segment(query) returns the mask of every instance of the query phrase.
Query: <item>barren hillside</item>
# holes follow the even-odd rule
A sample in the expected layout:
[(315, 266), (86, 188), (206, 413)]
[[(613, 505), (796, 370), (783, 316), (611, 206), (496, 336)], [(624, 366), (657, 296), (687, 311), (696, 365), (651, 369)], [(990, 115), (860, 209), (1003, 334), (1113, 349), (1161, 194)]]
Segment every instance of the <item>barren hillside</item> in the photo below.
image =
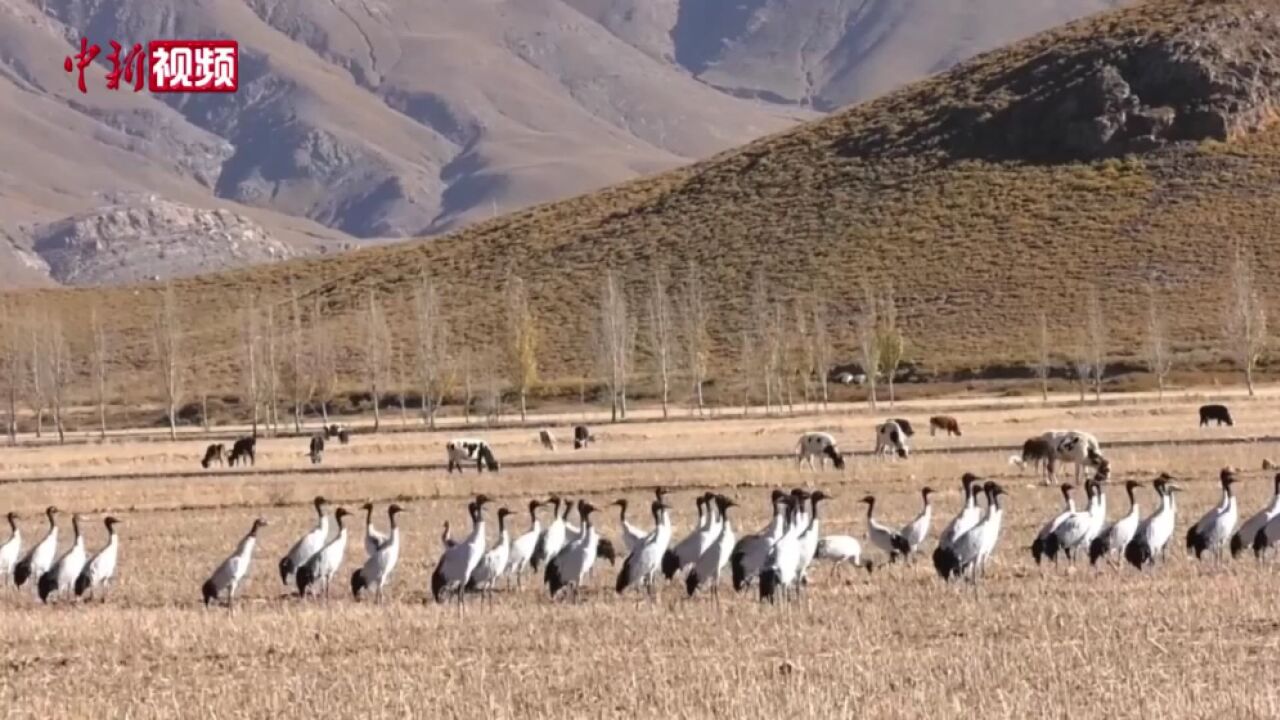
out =
[[(574, 195), (681, 165), (816, 116), (814, 111), (869, 97), (935, 71), (984, 48), (1099, 8), (1101, 0), (1033, 4), (996, 0), (957, 5), (853, 3), (843, 0), (711, 4), (705, 0), (533, 0), (518, 2), (460, 2), (456, 0), (216, 0), (198, 3), (175, 0), (0, 0), (0, 155), (8, 159), (0, 179), (0, 282), (123, 282), (137, 277), (185, 275), (241, 265), (282, 245), (298, 255), (340, 250), (359, 240), (438, 234), (515, 209)], [(173, 240), (173, 233), (144, 237), (128, 253), (136, 270), (122, 274), (113, 260), (70, 276), (48, 269), (62, 260), (44, 255), (40, 239), (73, 218), (121, 210), (121, 198), (152, 196), (190, 208), (185, 215), (222, 211), (249, 219), (267, 244), (246, 255), (211, 246), (151, 260), (155, 246)], [(82, 35), (106, 48), (108, 40), (233, 36), (243, 45), (242, 90), (233, 97), (160, 96), (107, 91), (102, 85), (106, 50), (89, 74), (89, 94), (79, 94), (60, 62)], [(191, 237), (201, 229), (197, 223), (178, 234)]]

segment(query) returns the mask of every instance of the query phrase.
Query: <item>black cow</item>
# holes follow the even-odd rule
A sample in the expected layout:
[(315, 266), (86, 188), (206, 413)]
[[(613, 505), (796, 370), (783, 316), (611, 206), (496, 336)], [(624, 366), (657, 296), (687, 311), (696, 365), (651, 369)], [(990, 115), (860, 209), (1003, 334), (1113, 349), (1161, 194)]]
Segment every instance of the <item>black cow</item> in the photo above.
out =
[(322, 433), (311, 436), (309, 454), (312, 464), (318, 464), (321, 462), (323, 453), (325, 448), (325, 437)]
[(239, 462), (243, 462), (246, 458), (251, 466), (255, 464), (256, 460), (256, 438), (252, 437), (244, 437), (235, 441), (228, 459), (228, 464), (234, 467)]
[(461, 472), (465, 461), (475, 461), (478, 473), (487, 469), (496, 473), (500, 466), (491, 449), (485, 441), (471, 438), (461, 438), (452, 440), (446, 443), (448, 466), (448, 472), (452, 473), (455, 469)]
[(1200, 426), (1203, 427), (1208, 425), (1210, 421), (1216, 421), (1218, 426), (1224, 425), (1233, 426), (1233, 422), (1228, 409), (1225, 405), (1217, 404), (1209, 404), (1199, 407)]
[(330, 439), (337, 438), (342, 445), (349, 444), (350, 434), (349, 429), (342, 425), (336, 424), (330, 424), (324, 428), (324, 439)]
[(582, 449), (595, 440), (594, 436), (585, 425), (579, 425), (574, 427), (574, 449)]
[(898, 418), (893, 418), (889, 421), (896, 422), (901, 429), (904, 435), (908, 437), (914, 437), (914, 430), (909, 421)]
[(201, 462), (201, 466), (207, 470), (214, 462), (220, 466), (224, 465), (225, 455), (225, 446), (219, 443), (209, 445)]

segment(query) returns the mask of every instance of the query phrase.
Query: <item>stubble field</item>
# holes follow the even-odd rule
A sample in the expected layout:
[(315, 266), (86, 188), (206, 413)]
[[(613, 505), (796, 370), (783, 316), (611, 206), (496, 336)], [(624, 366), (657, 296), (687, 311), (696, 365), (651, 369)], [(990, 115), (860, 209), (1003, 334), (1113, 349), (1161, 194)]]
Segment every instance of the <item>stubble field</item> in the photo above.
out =
[[(664, 717), (1135, 717), (1280, 717), (1273, 662), (1280, 658), (1280, 603), (1274, 566), (1243, 558), (1220, 567), (1187, 559), (1180, 542), (1187, 525), (1218, 500), (1217, 470), (1229, 464), (1242, 469), (1241, 516), (1246, 517), (1271, 499), (1272, 485), (1261, 459), (1280, 458), (1280, 447), (1265, 438), (1280, 416), (1270, 395), (1256, 401), (1232, 400), (1237, 427), (1197, 429), (1193, 399), (1158, 405), (1145, 398), (1096, 408), (957, 409), (965, 436), (948, 439), (927, 437), (928, 403), (872, 414), (846, 411), (817, 417), (728, 419), (598, 426), (599, 446), (583, 451), (542, 451), (531, 429), (483, 432), (507, 466), (498, 474), (447, 476), (443, 469), (366, 472), (359, 467), (442, 463), (442, 442), (456, 432), (355, 436), (350, 446), (331, 445), (321, 473), (309, 472), (301, 440), (263, 440), (258, 468), (271, 474), (214, 469), (205, 477), (124, 478), (129, 474), (190, 472), (205, 441), (137, 442), (0, 450), (0, 507), (19, 511), (28, 545), (43, 533), (43, 507), (84, 513), (91, 553), (106, 537), (99, 520), (109, 513), (122, 519), (120, 583), (106, 604), (41, 606), (28, 591), (0, 590), (0, 694), (9, 717)], [(896, 527), (916, 516), (922, 486), (937, 488), (932, 539), (960, 506), (959, 475), (967, 470), (1000, 481), (1009, 491), (1005, 524), (993, 567), (979, 588), (943, 586), (927, 563), (889, 566), (870, 548), (876, 572), (815, 570), (804, 601), (776, 608), (726, 590), (718, 607), (708, 596), (686, 600), (679, 584), (665, 585), (658, 604), (612, 593), (615, 568), (599, 564), (583, 604), (550, 603), (539, 582), (498, 594), (491, 608), (472, 602), (464, 611), (424, 602), (444, 520), (466, 533), (465, 498), (482, 491), (516, 511), (513, 533), (527, 530), (526, 502), (554, 493), (604, 504), (620, 497), (646, 502), (657, 484), (673, 488), (677, 539), (691, 526), (694, 494), (711, 487), (741, 502), (734, 520), (740, 535), (767, 523), (769, 488), (820, 487), (836, 497), (823, 511), (823, 532), (866, 536), (864, 494), (877, 496), (877, 518)], [(1079, 428), (1097, 433), (1115, 469), (1107, 496), (1111, 519), (1126, 511), (1121, 482), (1169, 471), (1184, 487), (1171, 563), (1140, 575), (1129, 569), (1039, 569), (1026, 549), (1039, 526), (1060, 508), (1058, 492), (1006, 463), (1009, 445), (1049, 428)], [(275, 563), (315, 519), (307, 503), (318, 494), (353, 511), (365, 501), (402, 503), (403, 550), (386, 606), (351, 602), (344, 580), (363, 558), (358, 521), (332, 600), (299, 602), (280, 584)], [(870, 450), (872, 424), (883, 415), (909, 417), (917, 424), (916, 448), (926, 450), (901, 463), (855, 457), (844, 472), (797, 470), (793, 462), (753, 456), (789, 452), (801, 429), (831, 429), (848, 452)], [(237, 610), (204, 610), (198, 586), (260, 515), (268, 520)], [(716, 461), (614, 462), (705, 455), (740, 456)], [(617, 515), (600, 517), (604, 533), (618, 542)], [(1154, 506), (1154, 494), (1139, 494), (1145, 515)]]

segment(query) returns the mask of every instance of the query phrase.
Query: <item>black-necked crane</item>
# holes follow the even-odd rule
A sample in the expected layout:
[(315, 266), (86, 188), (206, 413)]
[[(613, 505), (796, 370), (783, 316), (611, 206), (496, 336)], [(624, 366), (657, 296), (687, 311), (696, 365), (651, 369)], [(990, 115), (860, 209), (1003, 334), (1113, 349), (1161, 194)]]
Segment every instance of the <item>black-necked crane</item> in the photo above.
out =
[(905, 539), (895, 530), (878, 522), (874, 517), (874, 511), (876, 500), (873, 495), (867, 495), (860, 501), (867, 505), (867, 511), (868, 539), (872, 545), (886, 554), (892, 563), (899, 555), (904, 556), (909, 553), (909, 547)]
[(72, 546), (44, 573), (37, 580), (37, 592), (43, 602), (48, 603), (51, 597), (56, 593), (63, 595), (73, 592), (75, 581), (83, 570), (87, 557), (81, 525), (81, 515), (73, 514), (72, 521), (74, 536)]
[(1176, 520), (1176, 503), (1173, 496), (1182, 489), (1171, 482), (1172, 478), (1163, 473), (1152, 483), (1160, 499), (1159, 505), (1153, 514), (1140, 523), (1133, 539), (1124, 549), (1124, 558), (1136, 568), (1141, 569), (1146, 565), (1154, 562), (1157, 555), (1162, 556), (1173, 534)]
[[(830, 496), (819, 490), (811, 494), (792, 495), (792, 526), (774, 546), (770, 558), (760, 576), (760, 599), (774, 602), (780, 598), (785, 600), (789, 594), (798, 596), (804, 563), (805, 534), (817, 532), (819, 504)], [(802, 510), (806, 501), (811, 503), (808, 513)]]
[(845, 565), (851, 565), (865, 568), (869, 572), (873, 572), (874, 566), (870, 560), (862, 561), (863, 552), (861, 542), (852, 536), (846, 535), (828, 535), (821, 538), (818, 545), (815, 559), (832, 562), (832, 574), (836, 573), (839, 568)]
[(299, 567), (308, 560), (328, 542), (329, 526), (329, 521), (324, 509), (327, 502), (323, 497), (318, 496), (313, 499), (313, 506), (318, 517), (316, 525), (299, 539), (279, 562), (279, 571), (282, 582), (286, 587), (290, 585), (294, 575)]
[(468, 508), (472, 523), (472, 530), (466, 538), (446, 551), (439, 560), (431, 576), (430, 587), (432, 596), (437, 603), (443, 602), (447, 592), (454, 592), (459, 606), (463, 605), (466, 584), (484, 556), (486, 545), (486, 524), (484, 518), (484, 506), (491, 501), (488, 497), (482, 494), (476, 496), (475, 500), (469, 504)]
[(59, 511), (56, 507), (50, 506), (44, 511), (49, 524), (45, 535), (17, 564), (14, 569), (13, 577), (15, 585), (20, 587), (26, 584), (28, 580), (33, 578), (37, 581), (52, 565), (56, 557), (58, 542), (58, 528), (56, 522), (56, 517)]
[(553, 558), (548, 562), (544, 575), (544, 580), (553, 599), (568, 587), (573, 602), (578, 602), (580, 589), (595, 562), (600, 537), (591, 519), (591, 515), (597, 509), (587, 501), (579, 500), (578, 508), (582, 524), (580, 535), (567, 545)]
[(987, 498), (987, 507), (981, 520), (968, 531), (959, 537), (948, 547), (939, 549), (933, 557), (936, 572), (945, 580), (958, 579), (968, 571), (976, 586), (979, 575), (977, 568), (984, 550), (989, 556), (998, 540), (999, 524), (1002, 520), (1003, 510), (1001, 499), (1006, 493), (1001, 485), (993, 482), (989, 482), (981, 487)]
[(932, 505), (930, 497), (934, 491), (929, 487), (924, 487), (921, 491), (922, 507), (920, 513), (911, 521), (905, 525), (898, 531), (898, 535), (905, 541), (907, 550), (905, 554), (908, 560), (916, 555), (926, 539), (931, 526), (932, 516)]
[(716, 495), (714, 501), (719, 517), (718, 534), (710, 546), (695, 563), (685, 580), (686, 590), (689, 596), (693, 596), (699, 587), (709, 583), (712, 589), (712, 593), (718, 603), (718, 588), (723, 571), (728, 564), (736, 542), (736, 537), (728, 513), (729, 508), (738, 506), (736, 502), (723, 495)]
[(634, 550), (636, 546), (640, 544), (649, 533), (627, 521), (627, 515), (629, 507), (629, 503), (625, 498), (615, 501), (613, 504), (619, 507), (620, 520), (620, 524), (622, 531), (622, 538), (624, 549), (628, 554)]
[(964, 501), (961, 510), (957, 513), (940, 534), (937, 549), (943, 549), (948, 547), (958, 538), (967, 532), (982, 519), (983, 512), (977, 501), (977, 495), (981, 488), (978, 484), (978, 479), (973, 473), (965, 473), (962, 477), (962, 493)]
[(1091, 565), (1096, 565), (1101, 560), (1115, 553), (1122, 552), (1133, 538), (1140, 521), (1140, 508), (1134, 496), (1135, 490), (1143, 484), (1135, 480), (1130, 480), (1125, 483), (1126, 492), (1129, 502), (1129, 509), (1126, 515), (1116, 521), (1106, 528), (1089, 544), (1089, 558)]
[(566, 541), (567, 530), (562, 511), (567, 512), (567, 504), (560, 496), (552, 495), (547, 502), (552, 505), (553, 515), (546, 528), (539, 537), (530, 560), (530, 566), (536, 571), (542, 568), (545, 563), (562, 549)]
[(74, 588), (77, 597), (83, 597), (88, 593), (90, 597), (97, 596), (102, 602), (106, 602), (106, 596), (114, 579), (118, 563), (119, 549), (119, 540), (116, 526), (121, 522), (116, 518), (108, 515), (103, 522), (108, 534), (108, 541), (88, 562), (75, 581)]
[(18, 517), (17, 513), (10, 511), (5, 515), (10, 528), (10, 536), (0, 547), (0, 586), (6, 586), (11, 583), (14, 570), (21, 556), (22, 536), (20, 529), (17, 524)]
[(661, 501), (655, 500), (651, 507), (655, 529), (626, 559), (615, 583), (615, 591), (620, 594), (632, 587), (639, 585), (647, 587), (651, 599), (657, 600), (657, 590), (655, 578), (661, 567), (661, 561), (671, 543), (672, 529), (669, 516), (669, 507)]
[(368, 502), (361, 507), (366, 513), (366, 517), (364, 541), (364, 546), (367, 557), (371, 557), (377, 552), (379, 547), (386, 541), (387, 536), (375, 528), (373, 521), (374, 503)]
[(542, 533), (542, 527), (541, 522), (537, 515), (537, 511), (544, 503), (536, 499), (529, 501), (528, 510), (530, 518), (530, 530), (516, 538), (512, 543), (507, 572), (509, 578), (515, 578), (516, 587), (520, 586), (523, 573), (529, 565), (535, 548)]
[(263, 518), (257, 518), (246, 536), (242, 538), (231, 555), (222, 562), (202, 585), (202, 597), (206, 607), (225, 593), (228, 608), (233, 607), (234, 599), (249, 571), (259, 531), (269, 523)]
[(1059, 552), (1063, 553), (1069, 562), (1074, 563), (1077, 549), (1085, 545), (1090, 528), (1094, 522), (1099, 497), (1103, 495), (1100, 486), (1092, 478), (1085, 483), (1087, 509), (1067, 514), (1045, 538), (1043, 544), (1043, 554), (1056, 563)]
[(745, 536), (738, 540), (731, 555), (730, 562), (733, 586), (736, 591), (740, 591), (749, 585), (759, 574), (766, 562), (773, 546), (786, 530), (786, 513), (789, 506), (789, 496), (781, 490), (775, 489), (771, 495), (772, 519), (766, 527), (757, 533)]
[(325, 599), (329, 598), (332, 579), (336, 576), (345, 558), (348, 535), (344, 520), (351, 514), (344, 508), (340, 507), (333, 513), (338, 532), (335, 537), (329, 541), (298, 568), (295, 577), (296, 586), (300, 597), (304, 597), (311, 591), (322, 588)]
[(397, 564), (400, 550), (400, 530), (398, 522), (399, 515), (407, 511), (397, 504), (392, 503), (388, 509), (389, 532), (386, 538), (366, 560), (363, 566), (352, 573), (351, 586), (353, 596), (358, 600), (363, 590), (370, 589), (374, 592), (376, 602), (380, 603), (385, 600), (385, 589)]
[(471, 575), (466, 586), (467, 591), (483, 593), (483, 597), (491, 602), (493, 591), (498, 581), (505, 572), (510, 558), (511, 548), (510, 532), (507, 526), (507, 518), (513, 513), (503, 506), (497, 511), (498, 529), (498, 542), (484, 554), (480, 562)]
[(1259, 536), (1262, 540), (1261, 549), (1269, 547), (1276, 539), (1280, 539), (1280, 524), (1276, 525), (1274, 531), (1270, 529), (1273, 522), (1280, 514), (1280, 473), (1276, 473), (1273, 482), (1273, 496), (1268, 504), (1245, 521), (1233, 535), (1230, 544), (1230, 550), (1233, 557), (1238, 556), (1244, 549), (1256, 547)]
[(817, 506), (819, 502), (830, 500), (831, 496), (824, 494), (814, 493), (810, 498), (811, 507), (810, 507), (808, 527), (801, 535), (800, 539), (801, 547), (801, 555), (799, 563), (799, 578), (797, 582), (803, 585), (808, 583), (808, 569), (816, 557), (818, 545), (821, 537), (821, 523)]
[(1046, 555), (1046, 549), (1049, 538), (1063, 522), (1077, 513), (1075, 502), (1072, 496), (1074, 486), (1069, 483), (1061, 483), (1060, 488), (1064, 501), (1064, 509), (1043, 525), (1039, 531), (1031, 546), (1031, 553), (1038, 566)]
[(713, 493), (707, 492), (696, 498), (698, 517), (697, 525), (679, 542), (667, 550), (662, 559), (662, 572), (665, 578), (670, 580), (679, 572), (693, 565), (709, 547), (718, 535), (718, 528), (714, 520)]
[[(978, 556), (974, 572), (985, 577), (986, 569), (997, 547), (1002, 529), (1004, 512), (1002, 504), (994, 491), (1000, 486), (989, 480), (983, 487), (984, 494), (988, 497), (989, 513), (983, 526)], [(1002, 487), (1000, 495), (1004, 494)]]
[(1233, 485), (1238, 481), (1234, 471), (1228, 468), (1220, 471), (1220, 482), (1222, 490), (1222, 497), (1219, 504), (1207, 512), (1188, 531), (1186, 537), (1186, 546), (1189, 553), (1193, 552), (1198, 560), (1207, 552), (1212, 553), (1216, 561), (1221, 562), (1228, 543), (1235, 530), (1238, 519), (1238, 504)]
[(440, 539), (441, 545), (443, 550), (446, 551), (458, 544), (457, 541), (453, 540), (451, 534), (451, 523), (446, 519), (443, 523)]

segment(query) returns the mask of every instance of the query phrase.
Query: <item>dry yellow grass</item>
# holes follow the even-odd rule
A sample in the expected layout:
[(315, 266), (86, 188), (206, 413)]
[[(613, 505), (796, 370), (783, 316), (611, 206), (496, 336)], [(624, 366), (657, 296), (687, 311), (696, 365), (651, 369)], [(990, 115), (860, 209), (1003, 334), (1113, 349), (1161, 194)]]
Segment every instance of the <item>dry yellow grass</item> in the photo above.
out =
[[(0, 485), (0, 509), (19, 509), (27, 533), (40, 529), (35, 515), (48, 503), (90, 514), (90, 548), (102, 543), (101, 515), (109, 511), (123, 518), (121, 584), (106, 605), (42, 607), (25, 592), (0, 591), (0, 627), (5, 627), (0, 688), (9, 717), (299, 717), (303, 716), (558, 717), (975, 717), (1275, 717), (1280, 711), (1270, 663), (1279, 608), (1272, 566), (1242, 559), (1219, 569), (1185, 559), (1179, 544), (1169, 566), (1141, 575), (1125, 570), (1058, 572), (1034, 568), (1026, 548), (1039, 525), (1058, 508), (1057, 493), (1007, 465), (1004, 453), (924, 454), (905, 462), (854, 461), (846, 472), (809, 473), (784, 460), (589, 467), (544, 466), (448, 477), (442, 471), (257, 477), (224, 473), (197, 480), (41, 482), (32, 467), (43, 457), (72, 469), (89, 464), (86, 447), (0, 452), (8, 473), (29, 479)], [(549, 603), (537, 586), (499, 594), (492, 609), (473, 604), (465, 612), (423, 603), (443, 521), (464, 523), (463, 498), (481, 490), (513, 509), (553, 491), (606, 503), (621, 495), (644, 501), (652, 484), (673, 486), (678, 536), (691, 522), (694, 489), (714, 487), (742, 501), (736, 527), (749, 532), (766, 523), (766, 488), (812, 484), (837, 496), (823, 515), (826, 532), (865, 534), (861, 495), (874, 492), (881, 520), (903, 523), (917, 512), (917, 490), (926, 483), (940, 489), (935, 534), (959, 505), (958, 476), (967, 469), (997, 479), (1010, 490), (1006, 524), (992, 574), (978, 592), (942, 586), (927, 563), (833, 576), (820, 566), (804, 603), (775, 609), (727, 592), (720, 610), (705, 597), (688, 601), (671, 585), (656, 606), (611, 592), (614, 567), (598, 566), (587, 601), (575, 607)], [(354, 605), (343, 592), (327, 604), (283, 598), (274, 563), (312, 521), (306, 502), (317, 492), (347, 506), (405, 497), (405, 544), (388, 606)], [(951, 445), (1011, 442), (1048, 427), (1092, 428), (1104, 439), (1144, 440), (1259, 433), (1274, 423), (1274, 410), (1264, 404), (1233, 404), (1242, 419), (1236, 430), (1195, 430), (1191, 405), (1049, 412), (1033, 408), (958, 413), (967, 433)], [(727, 452), (786, 451), (800, 427), (832, 427), (859, 447), (871, 419), (841, 414), (818, 419), (721, 421), (603, 428), (598, 456), (661, 456), (701, 447)], [(1277, 447), (1269, 444), (1166, 445), (1108, 450), (1120, 479), (1146, 479), (1164, 469), (1183, 480), (1178, 540), (1188, 522), (1217, 500), (1216, 470), (1227, 463), (1243, 468), (1242, 515), (1260, 507), (1272, 493), (1269, 478), (1256, 468)], [(269, 519), (238, 612), (201, 609), (198, 586), (259, 514)], [(331, 462), (438, 459), (410, 437), (361, 438), (331, 454)], [(138, 463), (186, 469), (188, 447), (127, 443), (109, 448), (112, 457), (148, 452)], [(544, 457), (528, 430), (491, 434), (502, 455)], [(264, 464), (279, 468), (295, 461), (282, 454), (283, 441), (264, 445)], [(606, 535), (617, 537), (616, 515), (601, 517)], [(1122, 512), (1122, 494), (1111, 488), (1112, 517)], [(343, 577), (363, 553), (353, 541)], [(917, 435), (918, 445), (945, 443)]]

